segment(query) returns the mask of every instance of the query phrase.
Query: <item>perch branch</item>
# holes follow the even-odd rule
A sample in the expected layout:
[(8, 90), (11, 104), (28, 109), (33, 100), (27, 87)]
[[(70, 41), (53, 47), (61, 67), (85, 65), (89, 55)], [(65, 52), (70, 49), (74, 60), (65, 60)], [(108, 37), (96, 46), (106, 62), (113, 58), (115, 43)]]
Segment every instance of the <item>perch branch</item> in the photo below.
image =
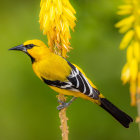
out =
[[(68, 119), (66, 115), (66, 108), (65, 108), (61, 110), (60, 109), (59, 116), (61, 124), (60, 128), (62, 132), (62, 140), (68, 140), (68, 134), (69, 132), (67, 122)], [(66, 97), (64, 95), (60, 94), (58, 96), (58, 100), (65, 102), (66, 102)]]

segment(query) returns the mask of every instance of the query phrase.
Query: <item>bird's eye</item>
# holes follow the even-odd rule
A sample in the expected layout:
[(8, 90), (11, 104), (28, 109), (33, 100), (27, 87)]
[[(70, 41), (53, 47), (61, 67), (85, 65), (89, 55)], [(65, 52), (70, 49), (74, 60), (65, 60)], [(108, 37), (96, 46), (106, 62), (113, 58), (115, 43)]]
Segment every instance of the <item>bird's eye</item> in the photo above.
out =
[(36, 46), (33, 44), (29, 44), (24, 46), (28, 49), (34, 48), (32, 47)]

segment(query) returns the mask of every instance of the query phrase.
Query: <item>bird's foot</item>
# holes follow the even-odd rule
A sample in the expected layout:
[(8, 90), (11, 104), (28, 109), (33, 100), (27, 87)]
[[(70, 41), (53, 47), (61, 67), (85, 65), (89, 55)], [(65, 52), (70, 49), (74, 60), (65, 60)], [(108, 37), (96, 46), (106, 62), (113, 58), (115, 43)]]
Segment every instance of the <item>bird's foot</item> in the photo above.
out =
[(57, 106), (57, 108), (59, 111), (63, 109), (68, 107), (77, 97), (74, 97), (68, 102), (67, 103), (62, 101), (58, 100), (59, 103), (61, 103), (61, 105)]
[(57, 101), (62, 104), (58, 106), (57, 107), (57, 108), (59, 111), (63, 109), (68, 107), (70, 104), (65, 102), (63, 102), (59, 100)]

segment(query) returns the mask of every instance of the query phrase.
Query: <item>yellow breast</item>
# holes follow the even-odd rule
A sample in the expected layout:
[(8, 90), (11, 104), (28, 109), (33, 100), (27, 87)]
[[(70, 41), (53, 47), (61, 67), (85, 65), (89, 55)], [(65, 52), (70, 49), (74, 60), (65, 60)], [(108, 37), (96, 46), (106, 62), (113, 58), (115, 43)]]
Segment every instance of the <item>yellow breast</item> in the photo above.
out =
[(34, 71), (39, 78), (43, 77), (44, 78), (48, 80), (56, 81), (55, 80), (65, 81), (68, 76), (70, 75), (71, 71), (71, 69), (66, 60), (61, 57), (57, 55), (52, 54), (52, 55), (48, 57), (46, 56), (41, 59), (41, 60), (34, 62), (32, 66)]

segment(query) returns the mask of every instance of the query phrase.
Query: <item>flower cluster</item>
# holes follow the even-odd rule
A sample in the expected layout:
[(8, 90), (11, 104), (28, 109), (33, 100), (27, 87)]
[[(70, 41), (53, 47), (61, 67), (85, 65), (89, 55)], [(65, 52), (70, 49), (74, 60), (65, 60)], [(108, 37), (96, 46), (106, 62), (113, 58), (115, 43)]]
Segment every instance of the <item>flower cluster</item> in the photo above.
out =
[(120, 6), (119, 7), (119, 11), (116, 13), (119, 15), (124, 15), (125, 17), (125, 18), (118, 22), (115, 26), (118, 28), (119, 28), (119, 32), (123, 34), (124, 32), (125, 34), (120, 44), (120, 49), (124, 49), (127, 48), (127, 54), (126, 59), (127, 61), (122, 70), (121, 78), (124, 84), (128, 82), (130, 82), (131, 103), (132, 106), (136, 105), (136, 92), (140, 92), (140, 0), (125, 0), (125, 4)]
[(53, 51), (56, 53), (60, 52), (59, 53), (59, 54), (65, 57), (70, 48), (70, 44), (69, 39), (71, 38), (70, 31), (70, 27), (73, 31), (74, 30), (76, 18), (74, 15), (76, 13), (74, 9), (70, 3), (69, 0), (41, 0), (40, 7), (41, 7), (40, 14), (40, 18), (39, 23), (40, 21), (40, 27), (43, 32), (44, 35), (47, 35), (48, 39), (48, 45), (51, 49)]

